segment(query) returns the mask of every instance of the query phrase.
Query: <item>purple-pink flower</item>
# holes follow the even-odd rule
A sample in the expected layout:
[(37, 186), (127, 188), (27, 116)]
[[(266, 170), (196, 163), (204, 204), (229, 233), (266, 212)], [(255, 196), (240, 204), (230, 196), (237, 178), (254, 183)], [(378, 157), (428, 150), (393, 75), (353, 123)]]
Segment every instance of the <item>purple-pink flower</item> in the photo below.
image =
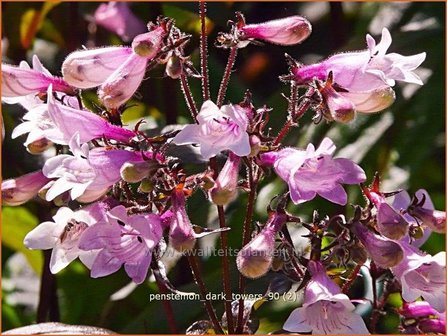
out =
[(65, 80), (75, 87), (82, 88), (90, 88), (100, 86), (98, 90), (98, 95), (106, 108), (117, 108), (122, 105), (130, 99), (139, 87), (143, 79), (148, 61), (154, 58), (162, 48), (163, 44), (163, 40), (167, 33), (167, 27), (165, 23), (158, 26), (152, 26), (152, 30), (147, 33), (141, 34), (135, 37), (132, 44), (132, 48), (122, 47), (113, 47), (98, 49), (81, 51), (77, 51), (69, 55), (62, 65), (62, 72)]
[(219, 174), (215, 182), (214, 186), (209, 193), (212, 200), (214, 204), (220, 205), (224, 205), (232, 201), (236, 197), (237, 193), (238, 180), (239, 172), (239, 167), (241, 159), (240, 157), (231, 152), (230, 152), (226, 162)]
[(162, 228), (160, 218), (157, 214), (133, 215), (128, 215), (125, 207), (121, 205), (109, 210), (105, 219), (86, 229), (81, 238), (79, 244), (79, 248), (86, 251), (95, 250), (100, 250), (91, 267), (91, 276), (94, 278), (106, 276), (119, 270), (123, 264), (126, 272), (133, 281), (138, 284), (142, 283), (146, 279), (152, 256), (152, 252), (154, 248), (160, 240), (162, 235)]
[(361, 316), (354, 312), (355, 308), (347, 295), (341, 293), (341, 289), (327, 276), (323, 265), (318, 261), (310, 260), (308, 266), (309, 271), (312, 277), (305, 289), (305, 300), (303, 306), (294, 310), (290, 315), (282, 328), (287, 331), (299, 333), (326, 334), (370, 334)]
[[(90, 151), (87, 144), (80, 145), (79, 133), (74, 135), (69, 144), (71, 150), (73, 155), (64, 154), (56, 156), (47, 160), (43, 168), (43, 173), (47, 177), (55, 180), (46, 193), (46, 199), (49, 201), (65, 192), (70, 190), (70, 195), (72, 200), (77, 200), (81, 202), (90, 202), (95, 200), (105, 194), (112, 185), (121, 179), (120, 170), (124, 162), (143, 161), (141, 153), (118, 149), (94, 148)], [(152, 153), (145, 153), (150, 156)]]
[(40, 170), (35, 172), (23, 175), (19, 177), (13, 179), (9, 179), (2, 181), (1, 187), (2, 197), (2, 204), (12, 206), (17, 206), (23, 204), (27, 202), (37, 195), (40, 189), (41, 189), (51, 180), (47, 177)]
[(16, 100), (11, 100), (11, 98), (22, 98), (29, 95), (35, 95), (39, 93), (46, 93), (49, 86), (52, 85), (55, 91), (73, 94), (73, 88), (61, 78), (53, 76), (41, 63), (37, 56), (33, 55), (33, 69), (24, 61), (21, 62), (19, 67), (6, 64), (2, 64), (1, 69), (2, 74), (1, 89), (2, 98), (6, 98), (6, 102), (11, 103), (19, 102)]
[(423, 85), (422, 81), (413, 71), (425, 60), (426, 54), (422, 53), (411, 56), (405, 56), (395, 53), (385, 54), (392, 43), (391, 35), (385, 27), (382, 31), (382, 37), (380, 42), (377, 46), (375, 40), (368, 34), (366, 38), (368, 47), (365, 51), (341, 53), (330, 57), (320, 63), (306, 66), (295, 67), (293, 71), (297, 82), (302, 83), (308, 82), (315, 79), (326, 80), (330, 72), (332, 72), (334, 81), (338, 85), (350, 92), (363, 92), (381, 88), (385, 86), (394, 86), (396, 80)]
[(269, 214), (269, 218), (263, 229), (247, 244), (239, 251), (236, 261), (238, 269), (244, 276), (253, 279), (260, 277), (266, 274), (270, 268), (273, 260), (273, 255), (275, 244), (275, 239), (277, 234), (281, 229), (283, 225), (287, 222), (287, 215), (282, 212), (273, 212)]
[(303, 17), (297, 15), (255, 24), (247, 24), (237, 28), (242, 40), (247, 39), (257, 39), (280, 45), (294, 45), (302, 42), (311, 34), (312, 28), (310, 23)]
[(79, 249), (78, 244), (82, 235), (87, 228), (105, 215), (105, 209), (102, 203), (97, 203), (74, 212), (66, 207), (61, 207), (53, 217), (53, 221), (47, 221), (42, 223), (26, 235), (24, 242), (25, 246), (30, 249), (39, 249), (43, 250), (52, 249), (50, 264), (50, 272), (57, 273), (64, 268), (74, 260), (79, 257), (83, 264), (90, 268), (98, 252), (94, 250), (90, 251), (83, 251)]
[(103, 27), (111, 31), (121, 37), (126, 42), (130, 41), (137, 35), (146, 32), (146, 26), (142, 20), (132, 13), (129, 7), (129, 4), (125, 2), (110, 2), (108, 3), (103, 3), (99, 5), (94, 14), (94, 22), (98, 25)]
[(208, 100), (203, 104), (199, 114), (197, 116), (198, 125), (188, 125), (175, 136), (173, 142), (178, 145), (187, 144), (200, 144), (200, 152), (203, 158), (207, 160), (225, 150), (230, 150), (238, 156), (245, 156), (249, 155), (251, 151), (248, 132), (247, 134), (248, 118), (244, 109), (236, 105), (224, 105), (219, 109), (212, 101)]
[(404, 259), (396, 266), (391, 268), (392, 272), (399, 280), (402, 286), (402, 297), (405, 301), (410, 302), (414, 301), (421, 296), (434, 308), (440, 312), (445, 312), (445, 291), (446, 287), (445, 276), (445, 262), (446, 257), (444, 251), (432, 256), (421, 251), (405, 242), (401, 241), (399, 243), (404, 252)]
[(274, 167), (275, 171), (282, 179), (288, 183), (291, 199), (296, 205), (313, 199), (317, 194), (326, 199), (334, 203), (343, 205), (347, 203), (347, 195), (341, 184), (355, 184), (363, 182), (367, 179), (363, 170), (356, 164), (350, 160), (341, 158), (333, 159), (332, 156), (336, 148), (333, 141), (325, 137), (317, 150), (312, 143), (308, 145), (306, 150), (302, 150), (291, 148), (286, 148), (281, 150), (276, 153), (267, 153), (266, 157), (270, 156), (268, 160), (274, 160)]

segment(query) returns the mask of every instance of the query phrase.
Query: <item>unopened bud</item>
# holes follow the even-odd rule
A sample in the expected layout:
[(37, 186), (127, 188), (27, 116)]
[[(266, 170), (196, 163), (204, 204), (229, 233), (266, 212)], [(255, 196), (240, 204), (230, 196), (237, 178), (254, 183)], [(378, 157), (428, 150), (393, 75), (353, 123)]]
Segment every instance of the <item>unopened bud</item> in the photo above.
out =
[(166, 32), (163, 27), (159, 27), (151, 31), (143, 34), (137, 35), (134, 39), (132, 43), (132, 48), (135, 53), (140, 56), (145, 58), (150, 59), (154, 58), (161, 49), (162, 45), (163, 38)]
[(281, 228), (283, 224), (287, 221), (287, 216), (282, 213), (273, 213), (269, 219), (265, 226), (257, 236), (251, 240), (248, 244), (244, 246), (238, 254), (236, 261), (238, 269), (245, 277), (254, 279), (262, 276), (268, 272), (272, 264), (275, 245), (275, 238), (277, 233)]
[(438, 312), (433, 308), (431, 306), (428, 302), (424, 301), (414, 301), (416, 302), (408, 303), (404, 303), (403, 307), (399, 310), (400, 314), (407, 318), (420, 318), (424, 317), (435, 316)]
[(328, 79), (323, 87), (319, 87), (320, 93), (323, 99), (323, 103), (328, 112), (324, 116), (329, 120), (334, 120), (343, 123), (347, 123), (353, 120), (355, 116), (355, 107), (353, 103), (348, 99), (341, 95), (340, 93), (336, 92), (332, 85), (332, 73), (330, 73)]
[(17, 206), (27, 202), (38, 194), (39, 190), (43, 187), (50, 181), (40, 170), (36, 172), (30, 173), (16, 178), (3, 181), (1, 186), (2, 196), (2, 204), (12, 206)]
[(50, 147), (51, 147), (53, 143), (47, 139), (45, 138), (41, 138), (27, 145), (27, 150), (29, 153), (34, 155), (38, 155), (42, 153)]
[(239, 28), (241, 35), (241, 40), (246, 39), (260, 39), (272, 43), (282, 45), (292, 45), (300, 43), (306, 39), (310, 34), (312, 30), (311, 24), (304, 18), (296, 15), (280, 19), (268, 21), (263, 23), (244, 25)]
[(183, 66), (182, 61), (180, 57), (174, 54), (168, 59), (166, 66), (166, 75), (172, 78), (173, 79), (177, 79), (182, 75), (183, 71)]
[(401, 238), (408, 233), (408, 229), (409, 225), (407, 221), (388, 204), (383, 202), (379, 204), (377, 211), (377, 222), (378, 230), (381, 234), (390, 239), (397, 240)]
[(251, 153), (250, 151), (249, 157), (253, 157), (257, 155), (261, 150), (262, 149), (261, 142), (260, 138), (259, 137), (255, 135), (251, 135), (249, 139), (251, 148)]
[(374, 113), (379, 112), (387, 108), (394, 103), (395, 99), (395, 91), (390, 87), (387, 86), (380, 88), (369, 91), (363, 92), (343, 92), (339, 93), (344, 97), (353, 103), (357, 112), (368, 113)]
[(427, 209), (420, 206), (413, 206), (408, 209), (408, 213), (418, 219), (422, 222), (421, 224), (426, 226), (432, 230), (439, 233), (445, 233), (445, 225), (446, 219), (445, 212), (432, 209)]
[(128, 162), (124, 163), (120, 170), (121, 178), (125, 181), (129, 183), (134, 183), (142, 181), (142, 180), (155, 172), (159, 167), (158, 161), (152, 160), (147, 160), (149, 161), (133, 162)]
[(173, 248), (180, 252), (190, 251), (194, 247), (196, 240), (192, 226), (192, 225), (186, 212), (186, 206), (185, 197), (182, 190), (176, 190), (172, 194), (171, 198), (172, 204), (172, 211), (173, 215), (170, 226), (169, 235), (170, 242)]
[(150, 180), (152, 179), (144, 178), (141, 182), (138, 189), (138, 192), (143, 193), (149, 193), (153, 191), (154, 187), (154, 183)]
[(409, 228), (409, 234), (413, 239), (418, 240), (416, 239), (421, 239), (424, 235), (424, 228), (419, 225), (414, 225)]
[(352, 225), (352, 230), (363, 245), (369, 255), (377, 265), (385, 269), (395, 266), (403, 259), (404, 253), (400, 245), (397, 243), (387, 238), (375, 234), (359, 222), (354, 222)]
[(217, 179), (216, 179), (214, 188), (210, 190), (210, 195), (213, 202), (218, 205), (223, 205), (227, 204), (232, 201), (235, 197), (237, 193), (239, 166), (241, 158), (231, 152), (230, 152), (229, 156)]
[(421, 321), (420, 321), (418, 325), (419, 329), (423, 332), (429, 334), (434, 334), (432, 333), (445, 335), (446, 333), (446, 329), (445, 320), (441, 319), (425, 319)]

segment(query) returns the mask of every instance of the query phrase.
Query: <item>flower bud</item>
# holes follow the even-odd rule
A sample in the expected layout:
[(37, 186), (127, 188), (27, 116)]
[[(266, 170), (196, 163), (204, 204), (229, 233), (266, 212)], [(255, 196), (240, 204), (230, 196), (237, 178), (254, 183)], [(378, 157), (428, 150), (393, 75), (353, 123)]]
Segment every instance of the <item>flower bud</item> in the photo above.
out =
[(310, 34), (312, 30), (311, 24), (304, 18), (296, 15), (280, 19), (268, 21), (263, 23), (245, 25), (239, 28), (241, 35), (241, 40), (246, 39), (259, 39), (268, 42), (281, 45), (292, 45), (300, 43), (306, 39)]
[(118, 108), (130, 99), (137, 90), (143, 79), (146, 69), (147, 59), (132, 53), (120, 67), (115, 70), (100, 87), (98, 91), (98, 96), (106, 108)]
[(423, 332), (428, 334), (429, 333), (431, 334), (434, 333), (446, 335), (446, 329), (445, 320), (439, 319), (425, 319), (421, 321), (420, 321), (418, 325), (419, 329)]
[(325, 117), (329, 120), (334, 120), (343, 123), (347, 123), (353, 120), (355, 116), (355, 107), (353, 103), (335, 90), (332, 85), (332, 73), (330, 73), (328, 79), (323, 87), (319, 87), (320, 93), (323, 99), (323, 103), (328, 113), (329, 114), (325, 113)]
[(433, 308), (431, 306), (428, 302), (424, 301), (414, 301), (416, 302), (408, 303), (404, 303), (403, 307), (398, 312), (406, 318), (419, 318), (431, 316), (436, 316), (438, 312)]
[(227, 160), (218, 177), (215, 182), (215, 186), (211, 189), (210, 194), (212, 200), (215, 204), (219, 205), (223, 205), (227, 204), (232, 201), (235, 197), (237, 193), (239, 166), (241, 158), (233, 153), (231, 151)]
[(385, 269), (395, 266), (403, 259), (404, 253), (400, 245), (397, 243), (384, 237), (375, 234), (359, 222), (354, 222), (352, 225), (352, 230), (363, 245), (370, 256), (377, 265)]
[(409, 225), (407, 221), (389, 205), (383, 202), (384, 203), (380, 203), (377, 209), (377, 228), (380, 233), (386, 237), (394, 240), (398, 240), (408, 233), (408, 229)]
[(41, 170), (36, 172), (30, 173), (13, 179), (9, 179), (2, 182), (1, 188), (2, 192), (2, 204), (12, 206), (17, 206), (25, 203), (37, 195), (38, 191), (48, 183), (51, 180), (42, 174)]
[(162, 46), (163, 39), (166, 33), (164, 27), (159, 27), (149, 32), (138, 35), (134, 38), (132, 44), (132, 48), (135, 54), (148, 59), (152, 59), (157, 55), (160, 50)]
[(128, 162), (124, 163), (120, 170), (121, 178), (125, 181), (129, 183), (134, 183), (142, 181), (142, 180), (155, 172), (159, 167), (158, 161), (152, 160), (147, 160), (149, 161), (133, 162)]
[(445, 225), (446, 219), (445, 212), (432, 209), (423, 208), (422, 206), (413, 206), (408, 209), (408, 213), (413, 216), (420, 220), (422, 224), (426, 226), (432, 230), (439, 233), (445, 233)]
[(49, 140), (45, 138), (41, 138), (30, 143), (26, 146), (27, 150), (30, 154), (37, 155), (41, 154), (42, 153), (54, 144)]
[(272, 151), (270, 152), (262, 153), (260, 156), (259, 164), (263, 166), (273, 166), (275, 162), (278, 157), (278, 152), (274, 152)]
[(169, 58), (167, 62), (165, 71), (167, 76), (168, 76), (173, 79), (179, 79), (183, 72), (183, 66), (182, 61), (180, 57), (174, 54), (169, 57)]
[(357, 112), (368, 113), (372, 113), (379, 112), (387, 108), (394, 103), (395, 99), (395, 91), (390, 87), (386, 86), (381, 88), (370, 90), (372, 91), (356, 92), (341, 92), (340, 94), (345, 98), (351, 101), (354, 105)]
[(154, 183), (150, 180), (152, 179), (144, 178), (141, 182), (138, 189), (138, 192), (143, 193), (149, 193), (153, 191), (154, 187)]
[(179, 188), (174, 190), (171, 197), (172, 205), (172, 211), (173, 215), (170, 226), (169, 235), (170, 242), (173, 248), (180, 252), (190, 251), (194, 247), (196, 240), (192, 226), (187, 214), (186, 209), (186, 203), (184, 194), (182, 189)]
[(265, 226), (257, 236), (251, 240), (248, 244), (244, 246), (238, 254), (236, 262), (238, 269), (245, 277), (253, 279), (260, 277), (267, 273), (272, 264), (275, 245), (275, 238), (277, 233), (281, 228), (283, 224), (287, 222), (287, 216), (283, 213), (274, 212), (270, 217)]

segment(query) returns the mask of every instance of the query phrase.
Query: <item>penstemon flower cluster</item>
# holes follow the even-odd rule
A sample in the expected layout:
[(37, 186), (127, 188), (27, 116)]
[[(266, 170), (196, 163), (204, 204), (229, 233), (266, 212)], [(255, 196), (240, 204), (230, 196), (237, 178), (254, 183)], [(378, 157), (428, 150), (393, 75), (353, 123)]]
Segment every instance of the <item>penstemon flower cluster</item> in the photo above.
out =
[[(52, 250), (50, 266), (51, 273), (58, 273), (77, 258), (89, 269), (91, 278), (105, 277), (123, 268), (136, 285), (148, 281), (151, 273), (173, 290), (167, 275), (159, 275), (164, 266), (161, 259), (168, 245), (187, 257), (208, 315), (208, 325), (216, 333), (252, 333), (256, 331), (248, 322), (253, 311), (243, 299), (224, 301), (225, 315), (219, 319), (209, 300), (194, 251), (203, 236), (220, 235), (222, 249), (228, 249), (228, 235), (241, 236), (241, 246), (235, 260), (222, 256), (223, 285), (225, 293), (231, 293), (230, 268), (240, 272), (239, 294), (244, 294), (246, 278), (257, 279), (271, 272), (281, 273), (299, 288), (305, 297), (284, 320), (283, 331), (296, 333), (335, 334), (375, 332), (375, 324), (388, 294), (400, 293), (404, 304), (400, 310), (402, 332), (410, 333), (445, 333), (445, 251), (432, 256), (419, 249), (432, 232), (445, 232), (445, 212), (435, 209), (424, 188), (410, 196), (405, 190), (381, 191), (379, 174), (369, 178), (356, 162), (336, 155), (336, 143), (330, 138), (298, 148), (283, 146), (283, 139), (305, 114), (313, 114), (314, 123), (351, 123), (358, 113), (380, 112), (394, 103), (393, 87), (397, 81), (424, 85), (414, 71), (425, 59), (425, 53), (408, 56), (388, 52), (392, 42), (390, 32), (384, 27), (379, 42), (366, 34), (366, 50), (335, 54), (318, 63), (304, 64), (286, 54), (289, 72), (279, 78), (290, 90), (286, 122), (278, 134), (272, 134), (267, 122), (273, 110), (253, 100), (249, 90), (236, 102), (225, 102), (225, 96), (238, 50), (253, 44), (272, 43), (280, 47), (305, 43), (312, 31), (311, 22), (297, 15), (250, 25), (240, 12), (228, 30), (219, 34), (215, 46), (229, 51), (229, 59), (216, 100), (209, 95), (205, 34), (201, 35), (201, 62), (199, 71), (185, 52), (191, 37), (176, 26), (174, 19), (162, 17), (144, 27), (132, 14), (125, 3), (100, 6), (94, 16), (98, 23), (120, 35), (130, 46), (106, 46), (94, 49), (80, 49), (68, 55), (62, 65), (62, 77), (52, 75), (34, 55), (31, 68), (25, 61), (18, 66), (2, 64), (2, 102), (9, 104), (19, 104), (27, 110), (21, 123), (13, 131), (12, 138), (24, 136), (24, 144), (29, 153), (39, 155), (51, 147), (56, 147), (56, 155), (47, 158), (40, 170), (2, 182), (2, 204), (9, 206), (18, 206), (38, 197), (59, 207), (52, 220), (41, 223), (25, 237), (24, 244), (28, 249)], [(179, 81), (185, 97), (185, 106), (191, 113), (190, 123), (179, 129), (151, 136), (140, 130), (140, 122), (132, 130), (121, 123), (121, 113), (154, 67), (165, 67), (165, 75)], [(292, 203), (298, 206), (319, 197), (337, 205), (349, 204), (344, 185), (357, 185), (365, 197), (365, 203), (353, 205), (353, 215), (302, 214), (290, 213), (287, 206)], [(375, 282), (386, 280), (382, 294), (375, 290), (371, 321), (363, 319), (356, 309), (357, 301), (350, 298), (350, 288), (354, 281), (362, 281), (360, 269), (365, 269)], [(287, 186), (287, 191), (273, 198), (266, 212), (266, 223), (254, 225), (253, 214), (259, 182), (275, 173)], [(213, 230), (191, 223), (187, 200), (195, 193), (202, 193), (218, 208), (220, 228)], [(246, 192), (248, 200), (243, 233), (237, 232), (225, 220), (225, 209), (231, 203), (240, 201)], [(167, 150), (174, 145), (196, 147), (202, 162), (193, 174), (185, 167), (180, 158)], [(307, 251), (299, 255), (287, 223), (306, 229)], [(88, 109), (81, 96), (81, 91), (95, 88), (102, 113)], [(203, 97), (194, 97), (187, 82), (195, 78), (202, 81)], [(344, 268), (343, 276), (334, 270)], [(191, 333), (196, 324), (191, 321)]]

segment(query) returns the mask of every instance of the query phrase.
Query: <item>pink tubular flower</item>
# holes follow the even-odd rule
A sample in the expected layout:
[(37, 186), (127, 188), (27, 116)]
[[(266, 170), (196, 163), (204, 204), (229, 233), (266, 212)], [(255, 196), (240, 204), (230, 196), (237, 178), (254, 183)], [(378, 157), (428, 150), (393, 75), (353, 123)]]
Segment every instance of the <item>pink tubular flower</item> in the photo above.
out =
[(2, 204), (12, 206), (17, 206), (25, 203), (30, 200), (37, 195), (38, 191), (47, 184), (50, 180), (40, 170), (35, 172), (20, 176), (14, 179), (10, 179), (2, 181), (1, 187), (2, 193)]
[(282, 227), (287, 222), (287, 215), (284, 213), (275, 212), (269, 215), (269, 218), (266, 224), (259, 234), (258, 234), (246, 245), (238, 253), (236, 262), (239, 271), (246, 277), (253, 279), (263, 276), (268, 272), (272, 263), (276, 235)]
[(87, 251), (100, 249), (98, 254), (91, 267), (91, 277), (95, 278), (109, 275), (119, 270), (123, 264), (125, 271), (134, 282), (138, 284), (142, 283), (146, 278), (152, 255), (152, 251), (161, 239), (162, 233), (161, 222), (159, 216), (154, 214), (136, 215), (128, 215), (125, 207), (120, 205), (109, 211), (105, 219), (86, 229), (79, 242), (79, 249)]
[(113, 47), (75, 52), (69, 55), (62, 65), (62, 72), (65, 80), (72, 85), (79, 88), (90, 88), (100, 86), (98, 93), (99, 98), (107, 108), (117, 108), (131, 98), (141, 83), (143, 79), (148, 61), (154, 58), (162, 48), (163, 44), (163, 40), (167, 33), (167, 24), (162, 24), (153, 28), (150, 32), (139, 35), (135, 37), (132, 44), (132, 48), (120, 47)]
[(212, 101), (208, 100), (202, 106), (197, 118), (199, 125), (188, 125), (174, 137), (173, 142), (178, 145), (195, 143), (200, 144), (200, 154), (207, 160), (224, 150), (230, 150), (239, 156), (244, 156), (249, 155), (251, 151), (248, 132), (246, 132), (248, 121), (244, 109), (236, 105), (225, 105), (219, 109)]
[(300, 333), (325, 334), (370, 334), (361, 316), (353, 312), (355, 308), (347, 295), (341, 293), (340, 288), (327, 276), (324, 268), (321, 262), (310, 260), (308, 267), (312, 277), (305, 289), (305, 300), (303, 306), (294, 310), (284, 324), (283, 329), (292, 332)]
[(61, 207), (53, 218), (54, 221), (43, 222), (25, 236), (24, 242), (25, 246), (30, 249), (39, 249), (43, 250), (52, 249), (52, 253), (50, 263), (50, 270), (53, 274), (57, 273), (74, 260), (79, 257), (83, 264), (90, 268), (98, 251), (85, 251), (79, 250), (78, 245), (80, 238), (86, 229), (100, 218), (105, 215), (105, 210), (101, 202), (74, 212), (70, 209), (66, 207)]
[(120, 168), (125, 162), (142, 161), (143, 159), (140, 153), (117, 149), (111, 150), (104, 148), (95, 148), (89, 151), (87, 144), (80, 146), (79, 134), (76, 134), (71, 140), (69, 144), (71, 150), (74, 155), (59, 155), (47, 160), (43, 168), (43, 172), (45, 176), (52, 179), (56, 179), (54, 183), (48, 190), (46, 194), (46, 198), (49, 202), (59, 195), (69, 190), (72, 200), (76, 199), (81, 202), (90, 202), (97, 199), (107, 192), (112, 185), (120, 180)]
[(239, 28), (240, 38), (243, 39), (257, 39), (280, 45), (294, 45), (302, 42), (311, 34), (312, 28), (310, 23), (303, 17), (296, 15), (280, 19), (268, 21), (263, 23), (243, 25), (243, 26)]
[(110, 2), (106, 3), (100, 4), (94, 14), (94, 21), (96, 24), (105, 28), (120, 36), (126, 43), (137, 35), (146, 32), (146, 26), (143, 21), (133, 14), (130, 9), (128, 3), (124, 2)]
[(118, 68), (132, 55), (132, 48), (128, 47), (106, 47), (96, 49), (76, 51), (68, 55), (62, 65), (62, 72), (64, 80), (71, 85), (77, 88), (84, 89), (96, 87), (100, 85)]
[(427, 227), (433, 231), (440, 233), (444, 233), (445, 231), (446, 215), (444, 211), (435, 210), (432, 202), (428, 194), (425, 190), (419, 190), (416, 194), (416, 201), (409, 205), (407, 210), (408, 214), (412, 216), (417, 219), (420, 224)]
[[(423, 230), (423, 234), (421, 238), (411, 239), (411, 244), (416, 247), (422, 246), (427, 240), (431, 234), (432, 230), (439, 232), (443, 232), (442, 230), (442, 226), (437, 225), (431, 225), (434, 223), (430, 220), (426, 221), (418, 219), (410, 215), (411, 209), (415, 205), (411, 205), (411, 199), (409, 195), (405, 190), (396, 195), (392, 204), (392, 207), (397, 211), (403, 214), (402, 215), (409, 224), (411, 228), (417, 228), (421, 226)], [(417, 207), (424, 210), (422, 212), (438, 212), (434, 208), (434, 206), (426, 190), (422, 189), (416, 191), (415, 196), (420, 203), (424, 199), (423, 204), (419, 204)], [(410, 243), (410, 238), (406, 236), (405, 241)], [(444, 214), (445, 217), (445, 212), (439, 212)]]
[(239, 166), (241, 158), (230, 151), (227, 161), (224, 166), (220, 172), (218, 177), (215, 182), (215, 186), (210, 190), (210, 196), (213, 202), (218, 205), (224, 205), (232, 201), (235, 197), (237, 193), (238, 180), (239, 170)]
[(186, 202), (182, 187), (177, 187), (173, 192), (171, 197), (172, 207), (172, 216), (170, 222), (169, 235), (169, 239), (170, 243), (175, 250), (182, 252), (190, 250), (194, 247), (196, 240), (195, 234), (193, 230), (192, 225), (186, 211)]
[(62, 78), (52, 76), (50, 72), (43, 66), (35, 54), (33, 57), (33, 69), (31, 69), (27, 63), (23, 61), (19, 67), (3, 64), (1, 65), (2, 77), (2, 84), (1, 91), (2, 97), (13, 98), (23, 97), (29, 95), (35, 95), (39, 93), (45, 93), (50, 85), (53, 85), (55, 91), (71, 94), (73, 93), (73, 88), (68, 85)]
[(397, 53), (385, 54), (392, 43), (391, 35), (385, 27), (382, 31), (382, 39), (378, 45), (370, 35), (366, 37), (368, 49), (364, 51), (343, 53), (335, 55), (319, 63), (307, 66), (297, 67), (292, 70), (295, 76), (295, 80), (299, 83), (303, 83), (311, 81), (315, 79), (325, 80), (332, 70), (335, 83), (350, 92), (363, 92), (381, 88), (385, 86), (394, 86), (396, 80), (423, 85), (422, 81), (413, 71), (425, 60), (426, 54), (422, 53), (411, 56), (403, 56)]
[(103, 103), (108, 108), (116, 108), (122, 105), (132, 97), (142, 82), (146, 69), (147, 59), (135, 54), (131, 54), (123, 64), (112, 73), (100, 87), (98, 91), (98, 96)]
[(445, 280), (445, 252), (440, 252), (434, 256), (428, 255), (412, 246), (407, 243), (401, 241), (399, 243), (404, 252), (404, 257), (401, 263), (391, 269), (394, 275), (398, 278), (402, 285), (402, 298), (409, 302), (414, 301), (421, 296), (434, 308), (440, 312), (445, 312), (445, 289), (446, 285)]
[(428, 302), (424, 301), (416, 301), (414, 302), (408, 303), (404, 303), (402, 308), (399, 311), (400, 314), (407, 318), (419, 318), (431, 316), (436, 316), (438, 313)]
[(52, 120), (55, 125), (55, 129), (50, 129), (45, 132), (45, 136), (54, 143), (67, 144), (74, 135), (78, 133), (80, 138), (80, 142), (84, 143), (97, 138), (106, 137), (106, 138), (123, 142), (127, 142), (137, 134), (127, 129), (113, 125), (94, 113), (84, 110), (75, 109), (71, 107), (60, 104), (52, 97), (51, 86), (48, 92), (48, 112)]
[(355, 184), (360, 183), (366, 180), (365, 173), (360, 167), (350, 160), (341, 158), (333, 159), (332, 156), (336, 148), (333, 141), (325, 137), (317, 150), (312, 144), (309, 144), (306, 150), (301, 150), (290, 148), (283, 149), (276, 153), (268, 153), (267, 156), (271, 156), (270, 161), (274, 160), (274, 168), (276, 172), (282, 179), (288, 183), (291, 198), (294, 203), (299, 204), (311, 200), (318, 194), (322, 197), (334, 203), (343, 205), (347, 203), (347, 194), (340, 184)]
[(385, 269), (398, 265), (402, 261), (404, 253), (402, 247), (397, 242), (376, 234), (369, 230), (369, 229), (359, 222), (354, 222), (352, 225), (352, 230), (363, 245), (371, 258), (377, 265)]

